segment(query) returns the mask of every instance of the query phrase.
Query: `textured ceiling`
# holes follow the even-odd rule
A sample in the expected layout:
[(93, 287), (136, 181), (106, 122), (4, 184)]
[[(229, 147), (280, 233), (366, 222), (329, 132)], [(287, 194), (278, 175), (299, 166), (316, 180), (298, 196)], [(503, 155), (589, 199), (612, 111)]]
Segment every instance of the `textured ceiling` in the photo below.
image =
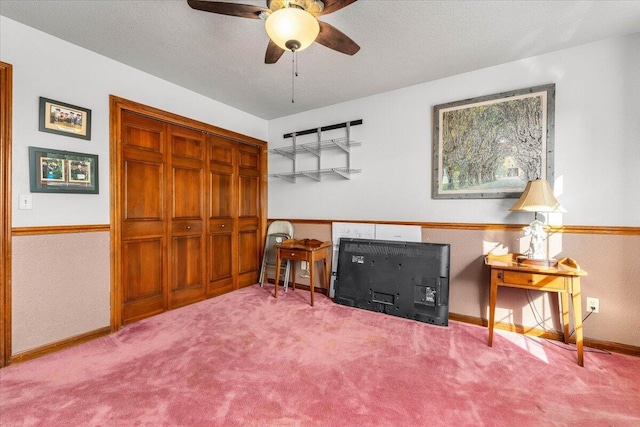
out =
[[(292, 80), (291, 54), (287, 53), (274, 65), (264, 65), (264, 55), (268, 40), (263, 21), (212, 14), (191, 9), (185, 0), (87, 0), (58, 1), (54, 0), (26, 1), (0, 0), (0, 14), (264, 119), (270, 119), (512, 61), (615, 36), (640, 32), (640, 1), (427, 1), (361, 0), (343, 9), (320, 18), (341, 30), (361, 46), (361, 50), (352, 57), (336, 52), (316, 43), (298, 54), (298, 76), (295, 80), (295, 103), (291, 103)], [(265, 1), (237, 1), (241, 3), (264, 6)]]

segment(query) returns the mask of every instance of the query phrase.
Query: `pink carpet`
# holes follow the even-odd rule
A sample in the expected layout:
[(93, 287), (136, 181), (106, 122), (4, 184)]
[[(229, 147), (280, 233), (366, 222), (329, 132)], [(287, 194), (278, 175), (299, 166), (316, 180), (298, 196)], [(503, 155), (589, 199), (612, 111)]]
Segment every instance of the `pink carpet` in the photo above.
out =
[(565, 349), (565, 345), (497, 330), (493, 348), (487, 347), (487, 329), (452, 321), (449, 327), (440, 327), (337, 305), (318, 293), (315, 308), (308, 305), (308, 291), (290, 291), (275, 299), (271, 295), (274, 288), (254, 286), (138, 322), (112, 335), (50, 355), (0, 369), (0, 426), (44, 425), (107, 426), (147, 425), (162, 426), (585, 426), (640, 426), (640, 359), (618, 354), (585, 353), (585, 368), (577, 366), (575, 352)]

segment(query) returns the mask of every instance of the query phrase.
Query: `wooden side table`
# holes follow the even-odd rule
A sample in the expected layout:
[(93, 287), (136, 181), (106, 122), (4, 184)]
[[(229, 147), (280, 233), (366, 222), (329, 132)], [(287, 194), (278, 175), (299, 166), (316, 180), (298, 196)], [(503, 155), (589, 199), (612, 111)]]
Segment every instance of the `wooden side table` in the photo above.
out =
[(587, 272), (581, 269), (574, 260), (567, 258), (559, 261), (557, 265), (551, 266), (536, 265), (518, 261), (519, 254), (510, 254), (498, 256), (490, 254), (485, 257), (485, 264), (491, 267), (491, 281), (489, 319), (489, 332), (488, 345), (492, 346), (495, 318), (495, 308), (497, 296), (497, 291), (499, 286), (559, 293), (561, 298), (561, 310), (563, 325), (564, 342), (568, 344), (569, 336), (569, 308), (568, 299), (571, 294), (573, 308), (578, 364), (584, 367), (583, 352), (583, 335), (581, 305), (581, 297), (580, 276), (586, 276)]
[[(306, 239), (300, 240), (290, 239), (276, 245), (276, 265), (279, 267), (282, 260), (288, 260), (292, 261), (292, 280), (293, 290), (295, 290), (296, 266), (296, 261), (305, 261), (309, 264), (310, 286), (310, 294), (311, 306), (314, 306), (314, 265), (316, 261), (324, 261), (324, 276), (325, 284), (328, 291), (330, 286), (329, 275), (329, 267), (327, 260), (329, 256), (330, 249), (332, 245), (330, 241), (324, 242), (313, 239)], [(280, 269), (276, 267), (275, 286), (274, 296), (277, 297), (279, 283)]]

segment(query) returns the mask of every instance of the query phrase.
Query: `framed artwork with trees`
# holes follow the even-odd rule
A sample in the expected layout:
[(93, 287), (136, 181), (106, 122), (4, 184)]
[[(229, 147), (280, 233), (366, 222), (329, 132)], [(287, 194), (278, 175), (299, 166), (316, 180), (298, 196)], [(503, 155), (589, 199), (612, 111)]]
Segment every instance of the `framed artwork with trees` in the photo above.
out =
[(528, 181), (538, 178), (553, 182), (554, 118), (555, 108), (555, 84), (539, 86), (438, 105), (433, 109), (433, 198), (439, 199), (462, 198), (516, 198), (520, 196)]

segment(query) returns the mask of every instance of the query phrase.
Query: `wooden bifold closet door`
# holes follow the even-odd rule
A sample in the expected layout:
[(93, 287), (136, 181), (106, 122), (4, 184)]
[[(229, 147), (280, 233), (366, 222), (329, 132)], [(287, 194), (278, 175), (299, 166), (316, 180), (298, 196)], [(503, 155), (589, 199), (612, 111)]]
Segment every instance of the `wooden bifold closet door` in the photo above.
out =
[(213, 136), (209, 136), (209, 160), (208, 165), (210, 188), (209, 215), (209, 247), (208, 256), (209, 266), (207, 296), (216, 296), (234, 289), (234, 267), (237, 263), (235, 237), (237, 233), (236, 226), (237, 210), (236, 201), (237, 160), (235, 144), (225, 139)]
[(213, 135), (208, 135), (209, 155), (210, 198), (209, 221), (209, 279), (206, 296), (216, 296), (234, 289), (255, 284), (259, 273), (262, 242), (260, 208), (260, 147), (236, 144), (226, 139)]
[(169, 144), (170, 148), (168, 186), (165, 199), (170, 217), (169, 235), (171, 240), (169, 250), (170, 282), (169, 307), (174, 308), (200, 300), (205, 297), (205, 253), (206, 241), (204, 212), (206, 195), (205, 190), (205, 154), (206, 150), (205, 135), (201, 132), (176, 126), (169, 126)]
[(257, 147), (245, 146), (239, 146), (237, 150), (238, 162), (238, 177), (237, 186), (238, 196), (237, 200), (238, 212), (238, 265), (237, 270), (239, 287), (249, 286), (256, 283), (259, 274), (260, 264), (262, 254), (261, 250), (263, 242), (260, 226), (260, 151)]
[(121, 231), (122, 323), (126, 324), (149, 316), (256, 283), (261, 253), (261, 148), (237, 143), (228, 139), (123, 110), (121, 117)]
[(122, 113), (123, 208), (122, 233), (123, 267), (123, 319), (125, 323), (203, 299), (205, 294), (204, 173), (205, 138), (203, 133), (127, 112)]

